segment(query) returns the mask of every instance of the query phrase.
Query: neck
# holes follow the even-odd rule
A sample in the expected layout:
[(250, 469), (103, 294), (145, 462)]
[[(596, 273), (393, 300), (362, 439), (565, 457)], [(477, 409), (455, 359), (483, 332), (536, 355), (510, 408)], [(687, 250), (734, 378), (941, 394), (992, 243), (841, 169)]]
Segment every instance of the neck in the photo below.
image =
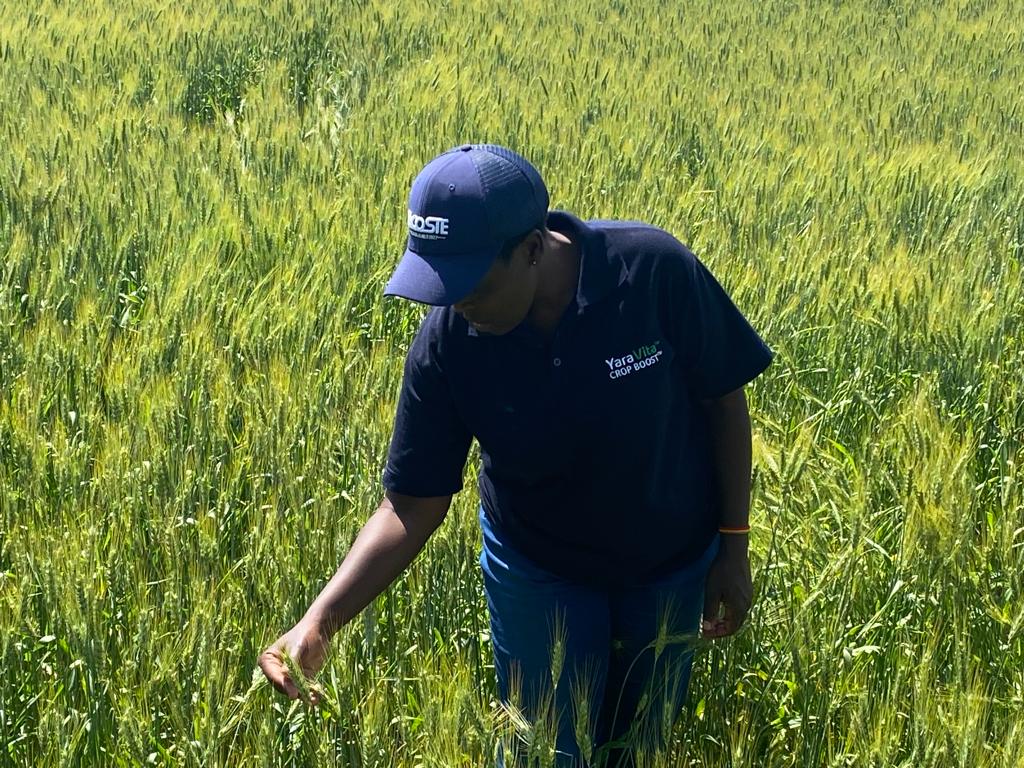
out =
[(560, 232), (551, 230), (551, 245), (545, 248), (538, 262), (539, 270), (536, 295), (528, 315), (529, 323), (544, 333), (552, 333), (557, 326), (566, 308), (571, 302), (577, 291), (581, 264), (579, 245)]

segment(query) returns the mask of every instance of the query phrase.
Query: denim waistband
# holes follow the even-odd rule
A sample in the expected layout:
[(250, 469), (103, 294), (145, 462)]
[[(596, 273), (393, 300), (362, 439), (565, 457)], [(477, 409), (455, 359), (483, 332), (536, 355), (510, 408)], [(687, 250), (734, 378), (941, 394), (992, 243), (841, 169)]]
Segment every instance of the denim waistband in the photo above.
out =
[[(481, 504), (478, 511), (482, 534), (481, 564), (493, 577), (495, 570), (505, 569), (537, 579), (552, 580), (561, 580), (560, 576), (554, 574), (538, 565), (515, 548), (502, 533), (498, 527), (491, 524)], [(695, 560), (685, 565), (668, 575), (651, 580), (655, 582), (678, 579), (685, 579), (694, 573), (706, 571), (719, 549), (720, 536), (716, 534), (704, 552)]]

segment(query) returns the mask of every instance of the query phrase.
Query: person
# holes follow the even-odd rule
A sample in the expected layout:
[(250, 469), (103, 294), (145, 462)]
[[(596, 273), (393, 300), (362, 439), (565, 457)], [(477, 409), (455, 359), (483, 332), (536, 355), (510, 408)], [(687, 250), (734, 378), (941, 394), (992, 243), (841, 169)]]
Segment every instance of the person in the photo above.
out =
[(583, 220), (568, 211), (552, 210), (542, 176), (524, 157), (498, 144), (463, 144), (432, 159), (414, 180), (409, 197), (407, 247), (384, 293), (431, 305), (408, 351), (378, 509), (363, 527), (341, 565), (300, 621), (260, 655), (259, 664), (275, 688), (294, 699), (300, 693), (282, 658), (287, 650), (307, 676), (321, 668), (329, 639), (399, 575), (442, 522), (458, 490), (472, 439), (480, 443), (480, 559), (500, 698), (536, 721), (550, 716), (558, 766), (636, 755), (635, 749), (664, 746), (664, 738), (685, 702), (696, 633), (712, 639), (733, 634), (742, 624), (753, 598), (747, 538), (751, 463), (750, 423), (743, 387), (767, 368), (773, 355), (710, 272), (679, 240), (660, 228), (637, 221)]

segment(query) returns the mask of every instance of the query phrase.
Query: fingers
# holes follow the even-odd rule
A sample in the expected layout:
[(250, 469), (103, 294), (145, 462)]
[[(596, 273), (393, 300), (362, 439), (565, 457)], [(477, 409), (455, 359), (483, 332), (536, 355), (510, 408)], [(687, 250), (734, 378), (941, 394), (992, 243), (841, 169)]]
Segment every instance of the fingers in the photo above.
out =
[(722, 617), (722, 596), (716, 593), (713, 597), (706, 595), (704, 607), (704, 613), (702, 623), (702, 633), (705, 638), (715, 638), (723, 635), (724, 625), (724, 620)]
[(707, 639), (713, 639), (725, 636), (729, 634), (733, 631), (727, 625), (724, 619), (717, 618), (709, 621), (705, 620), (702, 625), (702, 634)]
[(702, 635), (709, 640), (732, 635), (742, 626), (751, 603), (749, 580), (746, 585), (721, 579), (719, 574), (712, 572), (708, 577), (706, 585), (702, 626)]
[(259, 657), (258, 662), (261, 669), (274, 688), (291, 699), (302, 699), (312, 706), (316, 706), (320, 703), (321, 695), (314, 685), (307, 683), (308, 698), (294, 680), (282, 655), (280, 648), (276, 646), (267, 650)]
[(713, 574), (709, 574), (705, 584), (703, 607), (703, 625), (708, 625), (714, 622), (718, 618), (720, 611), (720, 604), (723, 596), (714, 579)]
[(727, 636), (732, 634), (737, 630), (739, 625), (736, 619), (736, 613), (732, 603), (724, 603), (720, 629), (720, 636)]
[(712, 572), (709, 575), (705, 585), (705, 592), (702, 627), (702, 632), (705, 638), (714, 638), (722, 636), (723, 630), (722, 607), (725, 597), (716, 573)]
[(271, 648), (263, 652), (258, 659), (258, 664), (269, 681), (277, 690), (292, 699), (298, 698), (300, 694), (299, 689), (292, 680), (278, 648)]
[(728, 636), (734, 633), (736, 628), (728, 624), (722, 620), (717, 620), (716, 622), (707, 624), (702, 632), (705, 639), (717, 639)]
[(702, 626), (702, 635), (708, 639), (714, 639), (734, 634), (742, 624), (743, 618), (730, 602), (716, 602), (715, 607), (720, 609), (720, 615), (705, 616)]

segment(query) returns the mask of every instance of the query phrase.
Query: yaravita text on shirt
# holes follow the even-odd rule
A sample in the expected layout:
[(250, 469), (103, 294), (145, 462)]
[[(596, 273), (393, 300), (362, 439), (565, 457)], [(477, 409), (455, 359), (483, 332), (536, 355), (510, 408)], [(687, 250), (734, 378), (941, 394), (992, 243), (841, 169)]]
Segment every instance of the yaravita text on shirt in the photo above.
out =
[(656, 340), (651, 343), (640, 347), (620, 357), (612, 357), (605, 360), (609, 368), (609, 378), (614, 380), (629, 375), (634, 372), (654, 365), (660, 361), (664, 350), (659, 349), (662, 340)]

